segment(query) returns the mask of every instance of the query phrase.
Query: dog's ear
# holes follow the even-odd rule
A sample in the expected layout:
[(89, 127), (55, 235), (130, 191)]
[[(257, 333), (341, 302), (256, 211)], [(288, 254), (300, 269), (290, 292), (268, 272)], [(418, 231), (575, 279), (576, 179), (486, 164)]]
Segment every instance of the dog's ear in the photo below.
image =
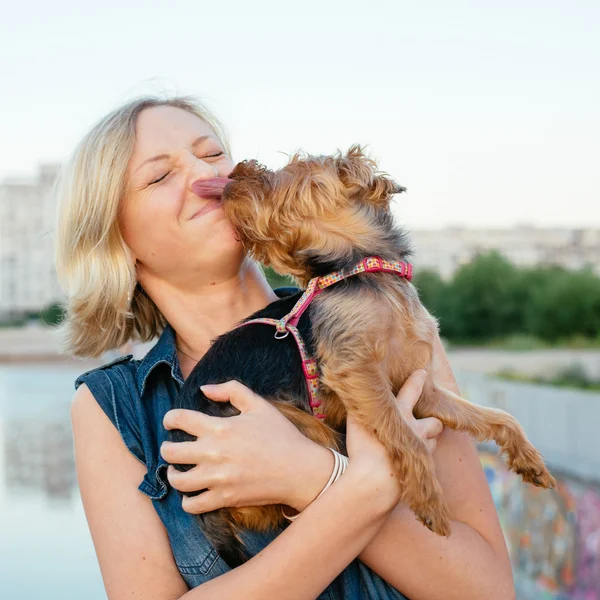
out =
[(353, 144), (345, 155), (335, 159), (339, 178), (346, 188), (350, 198), (379, 208), (388, 208), (392, 195), (406, 191), (405, 187), (401, 186), (378, 170), (376, 162), (367, 156), (360, 144)]
[(264, 174), (267, 170), (267, 167), (259, 162), (255, 159), (247, 159), (238, 163), (230, 173), (228, 176), (229, 179), (236, 179), (257, 178)]

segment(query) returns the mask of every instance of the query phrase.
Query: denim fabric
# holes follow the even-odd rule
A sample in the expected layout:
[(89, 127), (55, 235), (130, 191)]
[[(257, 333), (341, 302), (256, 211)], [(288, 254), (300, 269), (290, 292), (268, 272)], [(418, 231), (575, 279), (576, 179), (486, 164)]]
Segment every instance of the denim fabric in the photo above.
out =
[[(182, 510), (180, 493), (171, 487), (166, 477), (167, 464), (160, 454), (160, 446), (167, 436), (162, 424), (164, 414), (173, 407), (173, 401), (183, 382), (176, 351), (174, 331), (168, 324), (158, 341), (141, 361), (133, 360), (131, 355), (121, 357), (107, 364), (84, 373), (75, 380), (75, 388), (85, 382), (97, 401), (119, 432), (127, 448), (148, 470), (138, 489), (151, 498), (154, 506), (167, 531), (178, 570), (191, 589), (229, 570), (228, 566), (218, 555), (210, 543), (205, 539), (196, 517)], [(402, 599), (406, 598), (357, 559), (342, 572), (320, 596), (318, 600)], [(262, 534), (248, 530), (243, 536), (251, 556), (257, 553), (279, 533)], [(297, 292), (297, 288), (286, 287), (275, 290), (280, 297)]]

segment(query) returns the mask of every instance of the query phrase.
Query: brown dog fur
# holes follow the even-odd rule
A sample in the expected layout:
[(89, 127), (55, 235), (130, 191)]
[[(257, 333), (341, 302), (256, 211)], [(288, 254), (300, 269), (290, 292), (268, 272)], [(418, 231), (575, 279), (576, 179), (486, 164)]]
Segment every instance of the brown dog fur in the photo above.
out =
[[(320, 387), (330, 428), (300, 410), (284, 405), (278, 406), (305, 435), (323, 445), (337, 447), (334, 431), (350, 411), (362, 426), (373, 432), (387, 449), (403, 487), (401, 501), (407, 504), (427, 527), (441, 535), (450, 535), (450, 514), (436, 475), (432, 456), (399, 411), (395, 396), (409, 375), (417, 369), (425, 369), (430, 374), (413, 414), (419, 418), (435, 416), (447, 427), (470, 434), (479, 441), (494, 440), (507, 455), (510, 468), (535, 485), (552, 488), (556, 483), (546, 468), (540, 453), (534, 448), (515, 419), (504, 411), (476, 406), (438, 385), (432, 378), (433, 342), (437, 333), (437, 322), (420, 302), (416, 289), (405, 279), (386, 273), (370, 273), (354, 276), (370, 279), (360, 294), (337, 283), (315, 298), (310, 308), (320, 372)], [(230, 175), (231, 180), (222, 193), (223, 206), (245, 247), (257, 260), (281, 273), (292, 275), (303, 288), (320, 271), (314, 266), (350, 262), (353, 256), (379, 255), (392, 260), (405, 260), (407, 253), (382, 225), (381, 215), (390, 210), (391, 195), (404, 190), (385, 175), (357, 144), (344, 155), (318, 156), (295, 154), (284, 168), (272, 172), (254, 160), (239, 163)], [(281, 512), (273, 506), (228, 509), (237, 526), (264, 530), (281, 523)]]

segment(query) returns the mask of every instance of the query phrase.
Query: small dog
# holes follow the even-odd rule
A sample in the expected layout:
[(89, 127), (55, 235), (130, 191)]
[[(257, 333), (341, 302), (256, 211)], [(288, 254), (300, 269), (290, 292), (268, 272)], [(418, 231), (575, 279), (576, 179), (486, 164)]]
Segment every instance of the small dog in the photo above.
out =
[[(321, 445), (341, 449), (346, 415), (350, 412), (362, 426), (373, 432), (386, 448), (403, 485), (401, 501), (411, 507), (418, 519), (434, 532), (446, 536), (450, 534), (450, 516), (435, 471), (432, 455), (398, 410), (396, 395), (408, 376), (419, 368), (430, 373), (414, 412), (418, 418), (435, 417), (452, 429), (467, 432), (480, 441), (495, 440), (508, 457), (509, 466), (529, 483), (550, 488), (556, 483), (515, 418), (503, 411), (476, 406), (433, 381), (432, 347), (439, 325), (420, 302), (416, 290), (404, 276), (368, 271), (343, 278), (315, 295), (296, 323), (308, 356), (316, 357), (319, 401), (315, 403), (294, 336), (276, 336), (271, 326), (290, 314), (303, 292), (278, 300), (244, 320), (264, 320), (237, 327), (217, 338), (187, 379), (178, 398), (178, 406), (224, 417), (239, 413), (232, 405), (210, 401), (199, 389), (204, 384), (238, 380), (275, 405), (303, 434)], [(197, 189), (199, 196), (219, 198), (245, 249), (257, 260), (283, 274), (292, 275), (303, 290), (312, 281), (335, 272), (348, 273), (366, 257), (376, 256), (385, 263), (404, 264), (411, 253), (406, 233), (395, 224), (389, 207), (393, 195), (406, 190), (380, 171), (360, 145), (352, 145), (345, 155), (315, 156), (296, 153), (285, 167), (273, 172), (254, 160), (239, 162), (227, 179), (216, 179)], [(247, 560), (239, 533), (243, 528), (263, 530), (286, 526), (280, 506), (225, 508), (201, 515), (204, 531), (225, 561), (233, 568)], [(195, 439), (182, 431), (173, 431), (174, 441)], [(322, 420), (311, 415), (320, 404)], [(182, 471), (191, 465), (175, 465)]]

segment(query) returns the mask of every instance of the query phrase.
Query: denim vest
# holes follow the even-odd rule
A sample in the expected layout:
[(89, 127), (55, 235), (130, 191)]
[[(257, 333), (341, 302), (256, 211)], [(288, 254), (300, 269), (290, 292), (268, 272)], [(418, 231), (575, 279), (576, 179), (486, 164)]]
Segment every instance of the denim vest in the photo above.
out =
[[(138, 490), (151, 498), (155, 509), (167, 531), (176, 565), (187, 585), (192, 588), (228, 571), (229, 567), (205, 538), (196, 517), (182, 510), (180, 493), (169, 485), (166, 475), (167, 464), (160, 454), (160, 446), (167, 438), (162, 423), (164, 414), (173, 408), (173, 401), (183, 383), (176, 350), (174, 329), (167, 325), (157, 342), (142, 360), (133, 360), (132, 355), (123, 356), (79, 376), (75, 382), (75, 389), (85, 382), (97, 401), (119, 432), (127, 448), (148, 470)], [(406, 598), (356, 558), (319, 596), (318, 600), (356, 600), (360, 599), (401, 600)], [(248, 530), (243, 536), (249, 554), (253, 556), (265, 547), (280, 531), (264, 534)], [(280, 297), (297, 292), (298, 288), (284, 287), (274, 291)]]

